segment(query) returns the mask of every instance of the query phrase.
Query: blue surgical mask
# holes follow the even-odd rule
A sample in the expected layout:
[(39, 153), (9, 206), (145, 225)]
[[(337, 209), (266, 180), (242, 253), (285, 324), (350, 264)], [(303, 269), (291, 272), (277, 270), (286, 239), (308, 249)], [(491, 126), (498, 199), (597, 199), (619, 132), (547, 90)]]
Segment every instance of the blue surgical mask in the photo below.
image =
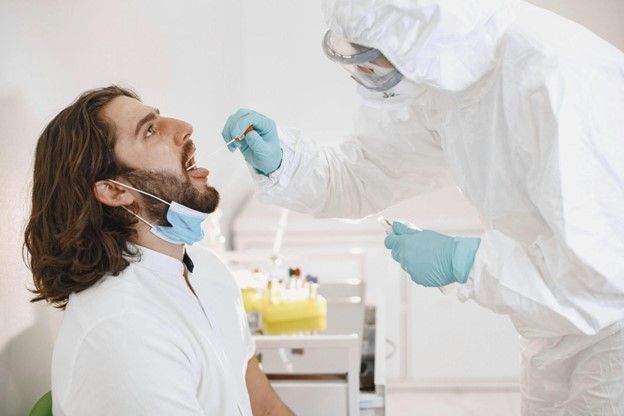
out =
[(109, 179), (111, 182), (151, 197), (156, 199), (169, 206), (167, 213), (167, 219), (171, 226), (155, 225), (125, 207), (126, 210), (150, 227), (150, 232), (165, 241), (175, 244), (187, 244), (191, 245), (204, 239), (203, 225), (203, 221), (207, 219), (209, 214), (194, 210), (174, 201), (168, 202), (154, 195), (149, 193), (111, 179)]

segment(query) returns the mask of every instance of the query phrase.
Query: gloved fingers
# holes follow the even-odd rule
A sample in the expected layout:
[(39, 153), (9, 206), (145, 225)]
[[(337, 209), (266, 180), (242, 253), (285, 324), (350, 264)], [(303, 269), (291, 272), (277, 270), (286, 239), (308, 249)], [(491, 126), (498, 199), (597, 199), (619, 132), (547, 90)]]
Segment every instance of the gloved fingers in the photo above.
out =
[[(230, 140), (235, 139), (242, 138), (244, 134), (248, 127), (252, 124), (250, 120), (252, 119), (252, 112), (244, 112), (244, 110), (239, 110), (235, 115), (232, 121), (228, 126), (227, 136)], [(239, 142), (233, 142), (236, 143), (241, 143)]]
[(256, 157), (258, 156), (251, 148), (246, 140), (243, 140), (239, 142), (240, 147), (240, 151), (243, 156), (245, 161), (249, 164), (253, 166), (254, 166)]
[[(229, 142), (240, 136), (236, 134), (236, 127), (239, 119), (244, 116), (248, 114), (252, 110), (244, 109), (239, 109), (233, 114), (229, 116), (226, 122), (222, 131), (222, 136), (225, 142)], [(228, 149), (231, 151), (241, 147), (240, 142), (234, 141), (228, 145)]]
[(392, 258), (401, 265), (402, 268), (403, 266), (401, 263), (401, 257), (398, 251), (399, 250), (392, 250), (391, 253)]
[(241, 142), (246, 144), (253, 153), (258, 154), (263, 151), (266, 144), (261, 137), (256, 131), (250, 131)]
[[(243, 108), (238, 110), (228, 118), (221, 135), (227, 143), (233, 140), (233, 139), (244, 138), (245, 132), (251, 126), (261, 134), (270, 131), (271, 128), (274, 128), (274, 124), (271, 120), (252, 110)], [(231, 150), (241, 148), (241, 141), (235, 141), (227, 146)]]
[[(221, 134), (223, 139), (226, 143), (230, 142), (232, 139), (229, 135), (230, 126), (236, 121), (233, 120), (234, 116), (235, 115), (230, 115), (232, 116), (229, 116), (224, 126)], [(231, 152), (235, 151), (238, 146), (238, 143), (234, 142), (232, 142), (227, 146), (229, 151)]]
[(228, 118), (222, 131), (222, 134), (226, 140), (231, 139), (235, 137), (230, 137), (231, 133), (232, 133), (231, 129), (236, 123), (240, 118), (250, 113), (253, 110), (245, 109), (238, 109), (237, 111), (231, 114)]
[(243, 155), (249, 154), (248, 150), (250, 149), (248, 145), (245, 141), (241, 141), (239, 144), (240, 146), (240, 150)]
[(411, 276), (411, 273), (409, 269), (408, 268), (408, 264), (404, 261), (402, 261), (400, 260), (404, 258), (402, 254), (397, 251), (395, 254), (396, 254), (396, 259), (395, 259), (400, 266), (402, 270)]
[(241, 137), (245, 134), (245, 132), (250, 126), (263, 137), (270, 133), (275, 132), (276, 128), (275, 123), (270, 119), (252, 110), (248, 110), (248, 113), (242, 113), (231, 128), (229, 133), (231, 134), (232, 138)]
[(410, 279), (416, 283), (420, 283), (419, 282), (415, 280), (414, 276), (412, 276), (410, 271), (408, 269), (407, 265), (400, 264), (403, 271), (407, 273), (410, 277)]
[(388, 249), (393, 250), (399, 240), (398, 236), (394, 234), (389, 234), (384, 240), (384, 246)]
[(392, 230), (395, 235), (415, 234), (419, 231), (412, 228), (411, 228), (403, 223), (398, 221), (394, 221), (392, 225)]

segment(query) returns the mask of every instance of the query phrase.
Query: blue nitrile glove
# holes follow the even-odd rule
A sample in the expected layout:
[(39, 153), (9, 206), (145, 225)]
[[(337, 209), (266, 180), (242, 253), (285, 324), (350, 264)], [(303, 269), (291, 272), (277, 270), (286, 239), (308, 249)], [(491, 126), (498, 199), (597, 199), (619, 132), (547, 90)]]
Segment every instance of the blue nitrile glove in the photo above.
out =
[(392, 250), (392, 256), (410, 276), (415, 283), (429, 287), (438, 287), (457, 282), (462, 283), (466, 282), (474, 261), (475, 255), (480, 243), (480, 238), (450, 237), (433, 231), (425, 230), (421, 231), (413, 229), (400, 222), (394, 222), (392, 226), (392, 233), (387, 236), (384, 243), (386, 248)]
[(250, 132), (239, 142), (234, 142), (228, 145), (229, 150), (233, 152), (239, 147), (245, 160), (260, 173), (268, 176), (280, 167), (282, 159), (282, 150), (274, 121), (252, 110), (244, 109), (240, 109), (229, 117), (223, 129), (222, 134), (224, 140), (228, 142), (235, 138), (242, 136), (247, 128), (252, 125), (254, 130)]

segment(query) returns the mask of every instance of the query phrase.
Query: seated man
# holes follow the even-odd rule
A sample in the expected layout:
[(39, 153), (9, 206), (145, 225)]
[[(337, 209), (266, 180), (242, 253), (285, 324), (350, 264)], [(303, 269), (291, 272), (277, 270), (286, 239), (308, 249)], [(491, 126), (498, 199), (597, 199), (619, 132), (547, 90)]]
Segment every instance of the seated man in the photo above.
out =
[(31, 216), (24, 236), (37, 296), (33, 301), (45, 300), (65, 310), (63, 322), (55, 345), (52, 363), (53, 415), (75, 415), (292, 415), (278, 398), (253, 357), (255, 347), (247, 325), (240, 294), (230, 272), (215, 256), (203, 254), (194, 267), (184, 247), (202, 239), (202, 220), (218, 206), (219, 193), (207, 183), (208, 170), (195, 167), (191, 124), (160, 115), (158, 110), (143, 104), (133, 92), (114, 86), (86, 92), (54, 118), (44, 130), (36, 147)]

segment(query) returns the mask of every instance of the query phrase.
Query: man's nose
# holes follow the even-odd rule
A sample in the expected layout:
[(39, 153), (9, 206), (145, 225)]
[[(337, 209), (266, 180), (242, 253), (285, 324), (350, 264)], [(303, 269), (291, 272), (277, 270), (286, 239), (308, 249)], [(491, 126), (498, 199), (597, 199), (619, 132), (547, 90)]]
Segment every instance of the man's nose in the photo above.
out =
[(172, 119), (173, 134), (174, 141), (177, 146), (182, 146), (185, 142), (191, 138), (193, 131), (192, 125), (182, 120)]

